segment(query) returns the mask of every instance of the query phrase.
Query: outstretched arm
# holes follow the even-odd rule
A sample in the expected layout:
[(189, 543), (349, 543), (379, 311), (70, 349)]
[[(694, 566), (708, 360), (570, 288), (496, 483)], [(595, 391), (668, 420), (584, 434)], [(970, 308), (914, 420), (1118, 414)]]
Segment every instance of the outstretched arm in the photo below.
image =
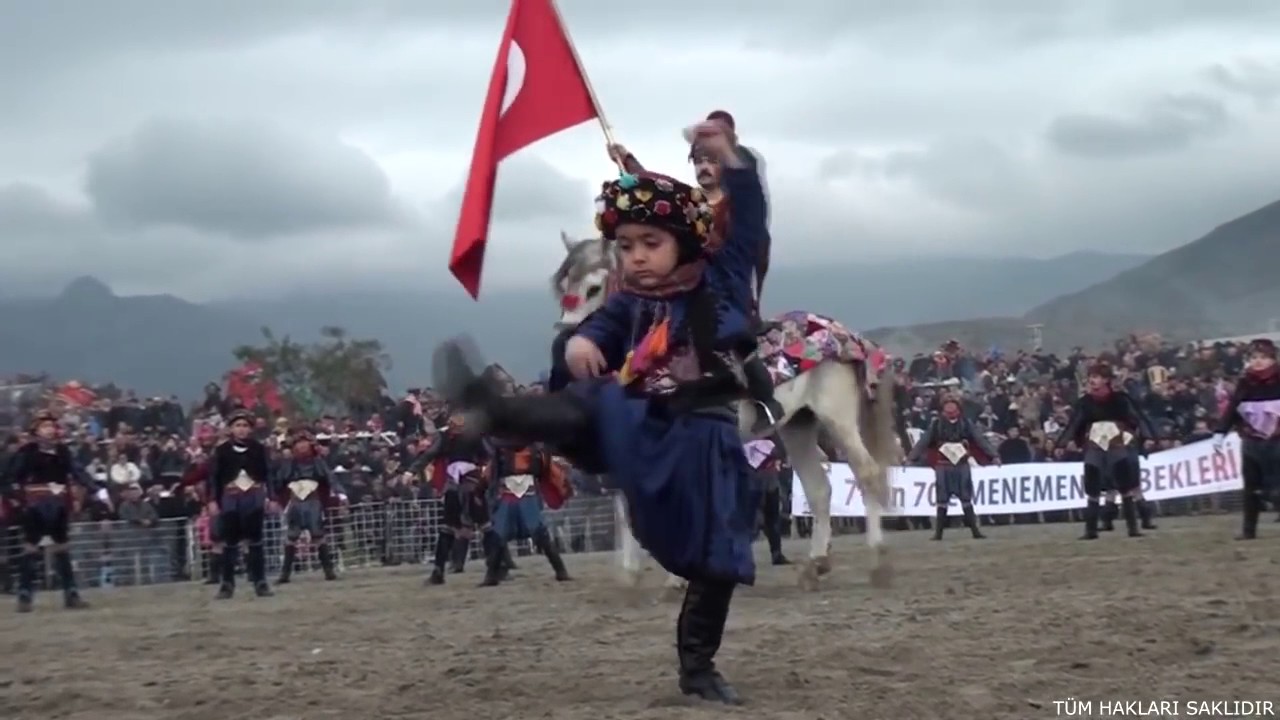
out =
[(937, 428), (937, 420), (934, 420), (911, 449), (904, 461), (906, 465), (911, 465), (917, 463), (925, 452), (932, 447)]
[(1221, 435), (1225, 435), (1231, 432), (1243, 419), (1239, 413), (1239, 408), (1243, 397), (1241, 385), (1238, 383), (1221, 418), (1216, 427), (1215, 434)]
[(1074, 441), (1079, 435), (1084, 421), (1083, 398), (1078, 398), (1073, 405), (1067, 422), (1061, 429), (1054, 441), (1055, 447), (1063, 447), (1067, 442)]
[(969, 428), (970, 441), (979, 447), (987, 456), (990, 462), (1000, 462), (1000, 457), (998, 451), (990, 442), (977, 424), (966, 420), (968, 424)]

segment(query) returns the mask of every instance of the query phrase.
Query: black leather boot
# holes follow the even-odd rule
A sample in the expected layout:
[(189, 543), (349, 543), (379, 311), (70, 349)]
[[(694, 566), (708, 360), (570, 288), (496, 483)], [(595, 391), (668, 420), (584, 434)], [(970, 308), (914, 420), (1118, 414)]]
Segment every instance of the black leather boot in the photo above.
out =
[(1118, 515), (1117, 504), (1113, 501), (1108, 501), (1101, 507), (1100, 514), (1099, 531), (1104, 532), (1110, 532), (1114, 530), (1114, 521)]
[(534, 535), (533, 539), (536, 547), (545, 555), (555, 574), (555, 579), (560, 582), (564, 582), (572, 580), (561, 556), (547, 529), (542, 526)]
[(450, 555), (449, 570), (451, 574), (460, 574), (464, 572), (467, 559), (469, 558), (470, 546), (471, 541), (469, 537), (464, 536), (456, 539)]
[[(473, 370), (467, 356), (472, 353), (462, 347), (470, 342), (455, 340), (440, 345), (433, 355), (433, 387), (459, 409), (468, 413), (467, 431), (486, 434), (521, 443), (543, 442), (555, 446), (559, 454), (576, 461), (579, 447), (590, 447), (590, 416), (588, 410), (574, 397), (562, 392), (536, 396), (505, 396), (494, 382), (484, 379)], [(593, 471), (591, 462), (574, 462), (585, 471)]]
[(776, 566), (787, 565), (791, 563), (782, 552), (781, 521), (781, 499), (779, 491), (769, 491), (764, 494), (763, 521), (763, 530), (770, 549), (771, 563)]
[(221, 552), (215, 553), (211, 552), (208, 556), (208, 567), (207, 574), (204, 585), (216, 585), (221, 582), (223, 557)]
[(435, 551), (433, 558), (432, 569), (427, 581), (431, 585), (443, 585), (445, 581), (445, 568), (450, 556), (456, 537), (451, 533), (440, 531), (438, 535)]
[(714, 658), (720, 647), (734, 587), (731, 583), (691, 580), (688, 586), (677, 624), (677, 648), (679, 660), (679, 687), (683, 693), (711, 701), (732, 705), (743, 704), (739, 694), (715, 668)]
[(1257, 528), (1262, 507), (1262, 500), (1258, 493), (1246, 490), (1243, 498), (1242, 521), (1242, 531), (1235, 539), (1240, 540), (1254, 540), (1257, 536)]
[(771, 564), (776, 566), (787, 565), (791, 563), (783, 553), (782, 548), (781, 536), (776, 522), (772, 523), (765, 522), (764, 533), (770, 549)]
[(1134, 498), (1125, 495), (1122, 500), (1122, 511), (1129, 537), (1140, 537), (1143, 535), (1138, 528), (1137, 516), (1135, 507)]
[(326, 581), (333, 581), (337, 579), (334, 560), (330, 547), (327, 542), (319, 545), (318, 552), (320, 564)]
[(277, 581), (277, 585), (287, 584), (291, 581), (291, 577), (296, 561), (296, 556), (297, 550), (295, 545), (291, 544), (286, 544), (284, 550), (281, 571)]
[(87, 608), (88, 604), (81, 598), (75, 576), (73, 563), (69, 552), (64, 550), (54, 554), (54, 563), (62, 588), (64, 599), (64, 607), (71, 609), (80, 609)]
[(948, 506), (941, 506), (936, 509), (936, 514), (934, 534), (931, 540), (938, 541), (942, 540), (947, 524), (948, 510)]
[(31, 612), (33, 605), (36, 576), (36, 567), (37, 559), (34, 554), (24, 552), (17, 558), (18, 570), (17, 595), (17, 610), (22, 613)]
[(1136, 506), (1140, 522), (1141, 528), (1145, 530), (1152, 530), (1159, 528), (1153, 521), (1153, 512), (1151, 504), (1139, 497), (1136, 501)]
[(970, 529), (974, 539), (985, 539), (985, 535), (981, 533), (975, 511), (971, 504), (962, 505), (965, 525)]
[(500, 536), (495, 532), (491, 530), (484, 533), (482, 540), (485, 563), (485, 573), (481, 583), (482, 587), (499, 585), (502, 580), (503, 565), (502, 560), (502, 548), (505, 544)]
[(274, 595), (267, 581), (266, 574), (266, 565), (265, 550), (261, 542), (250, 543), (248, 549), (246, 567), (247, 574), (253, 585), (256, 597), (270, 597)]
[(774, 384), (768, 369), (758, 357), (752, 357), (743, 363), (743, 369), (748, 395), (755, 403), (757, 411), (752, 430), (752, 435), (762, 435), (782, 421), (786, 411), (774, 397)]
[(239, 544), (227, 544), (222, 551), (221, 580), (217, 599), (229, 599), (234, 596), (235, 588), (235, 579), (236, 565), (239, 553)]
[[(9, 552), (6, 557), (0, 557), (0, 594), (12, 594), (15, 590), (15, 581), (14, 572), (16, 569), (16, 562), (17, 556)], [(0, 527), (0, 544), (4, 544), (7, 539), (5, 530)]]
[(1085, 533), (1078, 539), (1083, 540), (1094, 540), (1098, 538), (1099, 505), (1096, 499), (1090, 498), (1084, 510), (1084, 519)]

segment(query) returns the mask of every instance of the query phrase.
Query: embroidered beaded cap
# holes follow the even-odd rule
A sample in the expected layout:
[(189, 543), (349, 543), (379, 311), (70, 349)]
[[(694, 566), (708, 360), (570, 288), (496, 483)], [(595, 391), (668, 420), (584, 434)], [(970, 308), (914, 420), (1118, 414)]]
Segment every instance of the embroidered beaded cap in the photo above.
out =
[(615, 240), (618, 225), (630, 223), (654, 226), (671, 232), (683, 244), (695, 244), (700, 249), (706, 249), (712, 232), (713, 210), (701, 190), (661, 174), (643, 172), (635, 174), (627, 174), (616, 180), (605, 182), (596, 205), (596, 226), (606, 240)]

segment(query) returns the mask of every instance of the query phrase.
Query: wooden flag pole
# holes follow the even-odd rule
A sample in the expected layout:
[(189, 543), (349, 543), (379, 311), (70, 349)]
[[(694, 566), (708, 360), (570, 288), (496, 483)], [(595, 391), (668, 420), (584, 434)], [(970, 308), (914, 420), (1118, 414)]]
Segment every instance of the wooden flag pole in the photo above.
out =
[[(596, 118), (600, 126), (607, 145), (611, 147), (617, 144), (614, 136), (612, 127), (608, 121), (592, 83), (579, 54), (572, 36), (568, 31), (567, 26), (555, 0), (547, 0), (561, 27), (562, 33), (567, 42), (568, 46), (596, 113)], [(626, 173), (625, 163), (624, 159), (612, 158), (618, 167), (620, 173)]]

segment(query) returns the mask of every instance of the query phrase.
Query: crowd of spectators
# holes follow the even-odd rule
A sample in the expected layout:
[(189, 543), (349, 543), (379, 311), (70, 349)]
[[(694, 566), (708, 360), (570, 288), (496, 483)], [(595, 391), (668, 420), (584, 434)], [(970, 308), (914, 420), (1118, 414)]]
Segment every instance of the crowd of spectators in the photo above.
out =
[(920, 355), (910, 361), (899, 361), (900, 383), (905, 389), (898, 408), (913, 437), (926, 428), (946, 397), (959, 398), (966, 416), (982, 426), (996, 445), (1004, 463), (1081, 461), (1083, 452), (1072, 443), (1054, 444), (1084, 383), (1088, 367), (1101, 360), (1113, 366), (1116, 385), (1129, 393), (1153, 422), (1159, 437), (1147, 439), (1147, 449), (1153, 452), (1209, 438), (1234, 389), (1234, 382), (1243, 369), (1245, 342), (1175, 345), (1164, 342), (1157, 336), (1130, 336), (1101, 351), (1087, 352), (1081, 347), (1064, 356), (1035, 351), (973, 353), (951, 342), (930, 356)]
[[(1004, 462), (1080, 461), (1080, 449), (1071, 444), (1056, 447), (1054, 440), (1080, 390), (1088, 366), (1099, 359), (1112, 363), (1118, 383), (1137, 399), (1160, 433), (1148, 442), (1153, 451), (1209, 437), (1243, 367), (1243, 342), (1173, 346), (1155, 337), (1130, 337), (1092, 354), (1079, 349), (1062, 356), (1037, 351), (973, 352), (951, 342), (934, 353), (896, 361), (899, 375), (899, 412), (912, 440), (925, 429), (946, 396), (959, 398), (967, 416), (987, 429)], [(51, 385), (19, 381), (0, 383), (0, 387), (23, 389), (0, 394), (0, 469), (7, 467), (7, 458), (28, 438), (27, 423), (39, 410), (55, 410), (64, 440), (102, 490), (93, 494), (74, 489), (76, 522), (104, 522), (135, 529), (155, 528), (167, 520), (205, 522), (204, 486), (192, 480), (193, 473), (225, 434), (223, 419), (242, 406), (237, 399), (224, 397), (218, 384), (208, 385), (201, 400), (186, 407), (176, 398), (141, 398), (130, 392), (87, 392), (73, 402)], [(428, 391), (412, 390), (400, 399), (384, 397), (380, 411), (365, 417), (324, 416), (304, 419), (258, 408), (256, 434), (278, 459), (289, 451), (289, 439), (300, 430), (312, 436), (345, 487), (349, 504), (341, 513), (430, 497), (430, 487), (423, 477), (407, 471), (428, 446), (443, 407)], [(573, 474), (580, 496), (602, 492), (595, 478)], [(174, 534), (172, 558), (185, 557), (186, 531)], [(177, 561), (172, 572), (182, 577), (191, 570)]]

